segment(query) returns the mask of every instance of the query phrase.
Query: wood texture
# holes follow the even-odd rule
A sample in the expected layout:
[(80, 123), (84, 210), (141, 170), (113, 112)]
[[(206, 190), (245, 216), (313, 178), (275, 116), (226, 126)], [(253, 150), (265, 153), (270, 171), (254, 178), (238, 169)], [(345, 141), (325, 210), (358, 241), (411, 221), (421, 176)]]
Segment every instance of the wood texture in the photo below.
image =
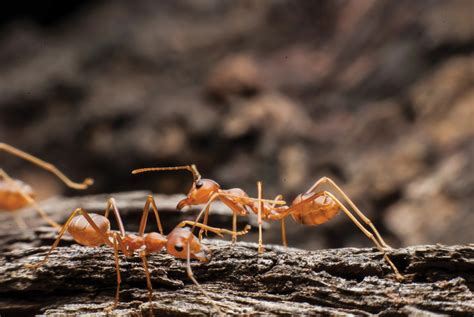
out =
[[(268, 247), (264, 255), (258, 255), (255, 243), (239, 243), (232, 247), (228, 242), (210, 240), (206, 242), (213, 250), (213, 260), (207, 264), (193, 263), (193, 269), (198, 279), (224, 312), (231, 314), (352, 314), (360, 315), (398, 313), (405, 315), (417, 310), (452, 315), (468, 315), (474, 313), (473, 289), (474, 285), (474, 246), (420, 246), (396, 250), (391, 254), (395, 262), (406, 276), (408, 280), (398, 283), (379, 253), (372, 249), (361, 249), (349, 248), (309, 252), (295, 249), (286, 250), (280, 247)], [(24, 268), (24, 264), (39, 261), (45, 253), (48, 247), (33, 248), (29, 250), (7, 252), (0, 257), (0, 312), (2, 316), (39, 313), (64, 315), (91, 312), (104, 313), (103, 309), (112, 302), (115, 286), (115, 275), (112, 251), (106, 248), (94, 249), (73, 245), (59, 248), (53, 255), (49, 263), (35, 272)], [(154, 313), (159, 316), (180, 314), (199, 315), (213, 313), (209, 302), (188, 279), (185, 272), (185, 263), (163, 254), (149, 256), (154, 288)], [(120, 306), (112, 315), (148, 313), (148, 308), (145, 278), (139, 258), (122, 259), (121, 270), (123, 280)]]
[[(390, 251), (390, 256), (407, 279), (402, 282), (396, 281), (389, 267), (377, 250), (352, 248), (310, 251), (266, 245), (266, 252), (260, 256), (255, 243), (240, 242), (233, 246), (228, 241), (206, 240), (205, 242), (213, 251), (213, 259), (208, 264), (191, 263), (197, 279), (225, 313), (244, 315), (362, 315), (380, 314), (384, 316), (441, 314), (467, 316), (474, 314), (474, 244), (453, 246), (435, 245), (417, 246)], [(0, 237), (0, 316), (27, 316), (37, 314), (60, 316), (73, 316), (92, 313), (96, 316), (106, 316), (104, 308), (111, 304), (115, 292), (116, 278), (112, 251), (104, 247), (94, 249), (79, 246), (66, 237), (46, 265), (36, 271), (29, 270), (23, 265), (41, 260), (54, 240), (55, 231), (46, 227), (19, 232), (11, 225)], [(154, 290), (153, 312), (156, 316), (195, 315), (213, 315), (212, 305), (189, 280), (185, 271), (185, 262), (162, 253), (148, 257)], [(107, 316), (138, 316), (149, 314), (145, 277), (140, 259), (136, 257), (126, 259), (121, 256), (122, 282), (119, 307)]]

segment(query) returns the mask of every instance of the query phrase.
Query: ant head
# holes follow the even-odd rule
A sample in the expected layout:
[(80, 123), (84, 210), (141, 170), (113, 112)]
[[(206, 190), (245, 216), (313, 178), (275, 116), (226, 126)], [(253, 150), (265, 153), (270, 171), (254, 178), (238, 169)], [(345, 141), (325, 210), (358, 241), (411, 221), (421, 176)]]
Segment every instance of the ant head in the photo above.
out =
[(156, 232), (152, 232), (144, 235), (144, 241), (146, 248), (147, 252), (151, 253), (155, 252), (159, 252), (165, 246), (167, 242), (167, 238), (164, 236)]
[(168, 240), (166, 245), (167, 251), (169, 254), (178, 258), (185, 259), (187, 258), (188, 250), (188, 246), (190, 249), (190, 257), (198, 260), (202, 262), (208, 262), (211, 257), (211, 252), (207, 247), (200, 243), (198, 239), (192, 234), (190, 228), (186, 227), (176, 227), (168, 236)]
[(209, 179), (202, 179), (200, 174), (194, 164), (189, 165), (169, 167), (158, 167), (142, 168), (133, 170), (131, 174), (136, 174), (153, 171), (168, 171), (187, 170), (191, 172), (194, 180), (193, 185), (187, 196), (187, 198), (179, 202), (177, 206), (179, 210), (189, 205), (194, 205), (207, 203), (210, 197), (211, 196), (220, 189), (220, 186), (215, 182)]
[(135, 235), (136, 234), (128, 234), (124, 237), (123, 242), (123, 243), (127, 249), (127, 250), (132, 251), (132, 252), (141, 248), (145, 245), (145, 241), (143, 237)]
[(220, 189), (220, 185), (212, 180), (208, 179), (200, 179), (195, 180), (192, 187), (188, 193), (187, 197), (179, 202), (176, 209), (180, 210), (186, 206), (190, 205), (194, 205), (203, 204), (207, 203), (210, 197)]

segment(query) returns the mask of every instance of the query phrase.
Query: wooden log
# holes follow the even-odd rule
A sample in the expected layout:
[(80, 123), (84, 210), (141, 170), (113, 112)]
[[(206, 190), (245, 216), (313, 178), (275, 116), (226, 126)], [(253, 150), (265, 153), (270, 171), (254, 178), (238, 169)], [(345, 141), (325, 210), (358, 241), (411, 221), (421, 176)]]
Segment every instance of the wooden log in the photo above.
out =
[[(268, 246), (264, 254), (258, 255), (256, 244), (240, 242), (233, 246), (229, 242), (208, 239), (205, 243), (213, 249), (213, 258), (208, 264), (193, 263), (192, 267), (197, 279), (226, 314), (268, 314), (272, 315), (329, 314), (345, 315), (396, 314), (406, 315), (423, 312), (457, 315), (474, 315), (474, 245), (458, 246), (426, 245), (395, 250), (389, 253), (406, 278), (403, 282), (396, 281), (390, 269), (377, 250), (352, 248), (309, 251)], [(112, 303), (116, 284), (113, 255), (110, 249), (103, 247), (94, 249), (75, 245), (58, 248), (45, 266), (35, 271), (25, 268), (24, 264), (40, 261), (48, 248), (42, 247), (4, 253), (0, 257), (0, 315), (5, 316), (24, 316), (39, 313), (57, 316), (68, 316), (86, 313), (97, 313), (101, 316), (105, 316), (104, 308)], [(153, 311), (156, 316), (171, 315), (208, 315), (213, 313), (212, 305), (190, 281), (185, 273), (185, 262), (162, 253), (148, 256), (154, 291)], [(125, 259), (121, 257), (122, 286), (120, 306), (107, 316), (121, 316), (128, 314), (149, 314), (149, 308), (145, 279), (141, 261), (138, 257)]]
[[(192, 267), (197, 279), (224, 313), (243, 315), (420, 315), (440, 314), (472, 316), (474, 312), (474, 244), (453, 246), (435, 245), (417, 246), (389, 251), (390, 256), (406, 278), (402, 283), (396, 280), (390, 268), (376, 249), (349, 248), (309, 251), (268, 245), (264, 254), (258, 255), (256, 243), (239, 242), (234, 245), (222, 240), (204, 240), (213, 252), (213, 259), (204, 265), (193, 261)], [(0, 316), (28, 316), (38, 314), (53, 316), (73, 316), (87, 314), (98, 316), (122, 316), (149, 315), (149, 306), (145, 277), (140, 257), (121, 258), (122, 281), (119, 306), (109, 314), (103, 310), (113, 302), (116, 283), (113, 253), (108, 247), (89, 248), (78, 245), (66, 237), (51, 257), (48, 263), (36, 271), (25, 268), (25, 264), (38, 262), (46, 254), (56, 235), (53, 229), (44, 227), (33, 230), (19, 231), (15, 226), (2, 224), (4, 230), (0, 236)], [(185, 262), (160, 252), (148, 257), (154, 291), (153, 312), (156, 316), (195, 315), (210, 315), (215, 313), (210, 302), (187, 277)], [(140, 197), (115, 195), (125, 214), (138, 221), (137, 213), (144, 203), (143, 192)], [(82, 202), (72, 199), (73, 207), (82, 206), (88, 201), (85, 207), (94, 212), (102, 211), (107, 195), (83, 198)], [(53, 214), (59, 222), (72, 210), (60, 199), (50, 204), (60, 208)], [(168, 216), (176, 215), (176, 211), (170, 206)], [(177, 224), (176, 219), (169, 221), (164, 217), (169, 226)], [(225, 221), (229, 221), (229, 214), (224, 212)], [(167, 201), (163, 196), (158, 202)]]

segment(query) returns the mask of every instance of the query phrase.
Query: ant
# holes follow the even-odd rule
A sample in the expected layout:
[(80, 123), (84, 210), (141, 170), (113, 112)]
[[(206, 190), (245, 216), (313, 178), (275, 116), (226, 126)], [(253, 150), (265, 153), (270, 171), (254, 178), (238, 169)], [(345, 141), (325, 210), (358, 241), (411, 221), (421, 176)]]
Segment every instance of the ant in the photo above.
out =
[[(203, 223), (207, 224), (208, 220), (208, 213), (211, 202), (217, 199), (221, 200), (225, 205), (231, 209), (233, 213), (232, 229), (235, 233), (237, 226), (237, 215), (246, 215), (249, 209), (257, 215), (259, 206), (256, 202), (260, 201), (271, 205), (271, 206), (287, 204), (281, 200), (281, 195), (277, 196), (274, 200), (265, 200), (260, 196), (258, 199), (250, 198), (246, 192), (239, 188), (221, 189), (220, 185), (214, 181), (209, 179), (203, 179), (198, 171), (196, 166), (193, 163), (192, 165), (169, 167), (160, 167), (142, 168), (133, 170), (131, 174), (136, 174), (153, 171), (168, 171), (187, 170), (191, 172), (194, 180), (193, 185), (186, 198), (182, 200), (178, 203), (176, 208), (180, 210), (187, 206), (203, 204), (207, 204), (205, 216)], [(259, 230), (260, 236), (262, 231), (261, 224), (261, 220), (259, 217)], [(199, 230), (199, 238), (201, 241), (203, 229)], [(232, 237), (232, 243), (236, 242), (237, 238), (234, 234)]]
[[(89, 213), (80, 207), (74, 210), (60, 230), (58, 236), (43, 260), (35, 264), (27, 264), (27, 268), (36, 269), (44, 265), (54, 250), (58, 245), (62, 237), (67, 231), (77, 243), (89, 247), (98, 247), (105, 245), (114, 250), (115, 267), (117, 275), (117, 284), (114, 303), (106, 310), (111, 310), (118, 306), (121, 280), (119, 261), (119, 250), (127, 257), (132, 257), (136, 252), (141, 258), (146, 277), (150, 307), (152, 311), (153, 292), (150, 273), (148, 268), (147, 255), (160, 252), (164, 248), (168, 254), (178, 258), (187, 260), (187, 275), (198, 288), (211, 302), (214, 308), (220, 313), (220, 310), (211, 298), (195, 279), (191, 269), (190, 259), (196, 259), (203, 263), (211, 260), (211, 251), (196, 238), (188, 226), (198, 227), (212, 232), (222, 237), (224, 233), (238, 236), (246, 234), (251, 226), (246, 226), (243, 231), (235, 232), (224, 229), (211, 227), (203, 224), (185, 220), (179, 223), (168, 235), (164, 235), (157, 206), (152, 196), (148, 195), (143, 210), (139, 228), (138, 235), (125, 232), (124, 226), (114, 197), (108, 199), (104, 215)], [(146, 225), (150, 208), (153, 210), (159, 232), (153, 232), (145, 234)], [(110, 222), (108, 218), (111, 210), (115, 217), (119, 230), (111, 230)]]
[[(61, 226), (49, 217), (44, 210), (40, 208), (34, 198), (35, 197), (35, 193), (31, 187), (20, 180), (16, 180), (10, 177), (4, 170), (0, 168), (0, 210), (11, 212), (16, 211), (27, 206), (32, 206), (45, 221), (58, 230)], [(82, 190), (93, 184), (93, 180), (91, 178), (87, 178), (81, 183), (77, 183), (72, 181), (53, 165), (25, 152), (18, 149), (10, 145), (0, 142), (0, 151), (4, 151), (12, 155), (30, 162), (50, 172), (60, 179), (67, 186), (74, 189)], [(26, 228), (26, 225), (21, 218), (15, 217), (17, 224), (20, 228)]]
[[(315, 226), (325, 223), (336, 216), (341, 209), (354, 223), (375, 245), (379, 251), (383, 253), (384, 258), (393, 270), (398, 280), (403, 280), (403, 276), (385, 252), (392, 249), (383, 239), (369, 218), (367, 218), (340, 187), (331, 179), (327, 177), (323, 177), (318, 180), (305, 192), (297, 196), (290, 205), (276, 206), (281, 204), (282, 195), (278, 195), (274, 201), (267, 201), (263, 199), (263, 186), (261, 182), (257, 182), (258, 200), (249, 200), (247, 195), (242, 189), (236, 188), (223, 190), (218, 183), (210, 179), (202, 179), (195, 165), (187, 165), (187, 166), (143, 168), (132, 171), (133, 174), (152, 171), (181, 170), (188, 170), (193, 174), (194, 182), (186, 198), (178, 202), (177, 209), (181, 210), (185, 206), (206, 204), (198, 216), (196, 223), (204, 213), (203, 224), (207, 224), (210, 205), (214, 200), (219, 199), (233, 211), (233, 228), (235, 232), (237, 215), (245, 215), (250, 211), (254, 212), (258, 217), (259, 232), (258, 253), (264, 252), (263, 245), (262, 220), (280, 220), (283, 245), (287, 246), (285, 222), (285, 217), (291, 216), (297, 222), (304, 225)], [(369, 231), (339, 199), (329, 191), (320, 190), (321, 185), (328, 185), (345, 200), (355, 213), (373, 232)], [(230, 193), (237, 197), (231, 199), (224, 196)], [(206, 230), (201, 228), (199, 238), (202, 238), (202, 231)], [(232, 237), (234, 242), (236, 237)]]

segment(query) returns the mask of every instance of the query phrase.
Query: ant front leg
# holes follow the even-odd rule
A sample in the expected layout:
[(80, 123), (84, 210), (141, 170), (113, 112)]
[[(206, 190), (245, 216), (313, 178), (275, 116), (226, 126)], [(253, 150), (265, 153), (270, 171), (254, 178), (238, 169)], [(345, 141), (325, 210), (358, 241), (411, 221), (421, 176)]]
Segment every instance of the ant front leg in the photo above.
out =
[[(2, 178), (17, 190), (18, 193), (27, 201), (30, 206), (32, 206), (44, 220), (54, 228), (57, 229), (62, 228), (59, 224), (50, 218), (45, 211), (41, 208), (39, 206), (33, 197), (32, 197), (18, 186), (18, 184), (2, 169), (0, 169), (0, 178)], [(23, 220), (19, 221), (16, 217), (18, 226), (27, 226)]]
[[(237, 230), (237, 217), (239, 213), (242, 213), (243, 208), (240, 204), (232, 199), (236, 197), (243, 198), (239, 196), (234, 196), (233, 194), (227, 193), (224, 191), (220, 191), (213, 195), (217, 195), (215, 198), (211, 196), (211, 200), (220, 199), (225, 205), (231, 209), (232, 213), (232, 229), (235, 233)], [(206, 209), (204, 216), (203, 224), (208, 224), (208, 217), (210, 208), (210, 204)], [(232, 234), (232, 245), (237, 241), (237, 236)], [(199, 237), (202, 238), (203, 228), (199, 232)], [(204, 233), (205, 231), (207, 236), (207, 233), (205, 229)]]
[(202, 230), (208, 231), (212, 232), (222, 238), (224, 234), (226, 234), (234, 236), (241, 236), (247, 234), (251, 228), (251, 226), (250, 225), (246, 225), (244, 229), (242, 231), (238, 231), (230, 230), (222, 228), (217, 228), (213, 227), (203, 224), (192, 221), (190, 221), (186, 220), (181, 222), (176, 226), (179, 227), (190, 226), (194, 227), (198, 227)]
[[(217, 192), (212, 195), (197, 217), (194, 223), (198, 223), (201, 216), (204, 214), (204, 219), (202, 224), (207, 225), (211, 205), (215, 200), (219, 199), (232, 210), (233, 214), (233, 217), (235, 217), (235, 213), (234, 209), (237, 208), (233, 203), (231, 200), (227, 199), (223, 200), (222, 198), (225, 197), (229, 197), (232, 195), (220, 192)], [(203, 232), (205, 232), (207, 237), (207, 230), (201, 227), (198, 234), (198, 237), (200, 241), (202, 240), (202, 236)], [(233, 235), (233, 239), (234, 241), (234, 237)], [(194, 225), (193, 228), (194, 230)]]
[[(204, 215), (203, 224), (206, 225), (208, 224), (208, 220), (209, 216), (210, 204), (206, 209)], [(199, 241), (202, 241), (203, 237), (203, 231), (205, 234), (207, 238), (208, 234), (207, 230), (200, 228), (199, 232), (198, 233), (198, 237)]]
[[(231, 200), (225, 198), (242, 199), (249, 202), (254, 201), (265, 203), (268, 203), (276, 205), (283, 205), (287, 203), (285, 201), (275, 200), (270, 200), (258, 198), (252, 198), (248, 197), (242, 198), (243, 197), (221, 192), (219, 192), (212, 195), (206, 204), (196, 218), (195, 223), (198, 223), (201, 217), (209, 213), (209, 209), (211, 204), (218, 198), (222, 200), (234, 213), (239, 210), (240, 207), (234, 202)], [(192, 229), (194, 231), (194, 225)], [(206, 224), (205, 222), (202, 223)], [(235, 228), (234, 231), (235, 233)], [(202, 234), (201, 237), (202, 239)]]

